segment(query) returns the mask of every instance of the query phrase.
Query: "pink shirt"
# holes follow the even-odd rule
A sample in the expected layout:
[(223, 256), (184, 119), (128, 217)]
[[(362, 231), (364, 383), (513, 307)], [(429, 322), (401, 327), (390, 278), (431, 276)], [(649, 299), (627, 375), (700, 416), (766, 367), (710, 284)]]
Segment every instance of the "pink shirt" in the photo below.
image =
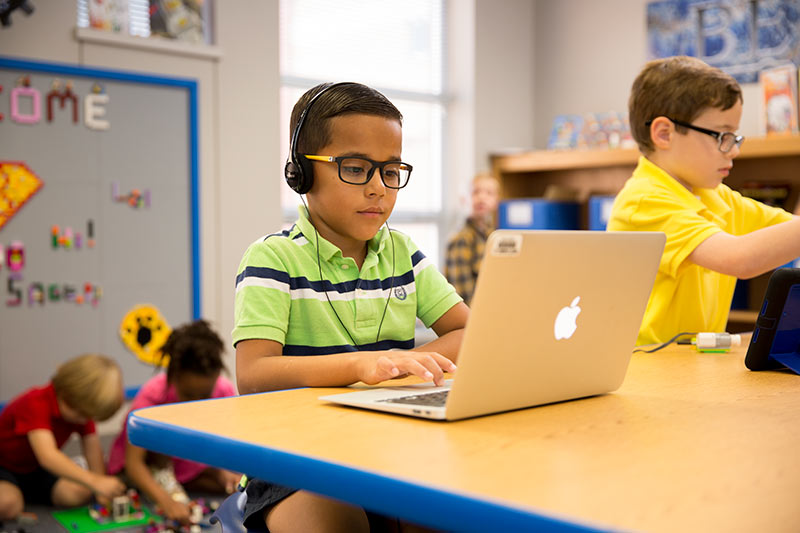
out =
[[(140, 408), (178, 402), (177, 394), (174, 386), (167, 387), (166, 372), (161, 372), (146, 382), (135, 396), (128, 414), (132, 411)], [(126, 415), (121, 432), (112, 445), (110, 452), (108, 468), (109, 474), (116, 474), (124, 470), (125, 456), (125, 447), (127, 440), (127, 413)], [(207, 466), (200, 463), (177, 458), (172, 458), (176, 478), (181, 484), (190, 481), (198, 476)], [(233, 385), (227, 378), (219, 376), (212, 393), (212, 399), (237, 395)]]

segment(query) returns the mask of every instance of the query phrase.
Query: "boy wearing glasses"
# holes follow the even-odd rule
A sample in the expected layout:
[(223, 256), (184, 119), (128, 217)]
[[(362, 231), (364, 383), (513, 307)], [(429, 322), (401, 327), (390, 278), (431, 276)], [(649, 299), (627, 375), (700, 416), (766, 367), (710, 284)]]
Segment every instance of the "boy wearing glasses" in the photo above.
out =
[[(294, 106), (291, 119), (292, 152), (286, 175), (290, 187), (307, 197), (307, 207), (300, 207), (298, 220), (290, 230), (260, 239), (249, 247), (240, 263), (236, 284), (234, 340), (239, 393), (248, 393), (309, 386), (344, 386), (360, 381), (371, 384), (410, 374), (441, 385), (444, 371), (452, 372), (469, 310), (438, 270), (406, 235), (390, 229), (386, 224), (400, 190), (409, 182), (412, 166), (401, 161), (402, 116), (395, 106), (379, 92), (358, 83), (322, 84), (307, 91)], [(368, 531), (370, 517), (361, 509), (310, 493), (253, 479), (247, 486), (246, 526), (254, 528), (267, 526), (270, 531)], [(440, 337), (415, 349), (415, 324), (417, 316)]]
[(634, 81), (629, 100), (629, 114), (632, 134), (642, 152), (637, 167), (614, 202), (608, 228), (614, 231), (661, 231), (667, 235), (666, 246), (639, 334), (638, 344), (664, 342), (682, 332), (723, 332), (725, 328), (737, 278), (751, 278), (787, 263), (800, 255), (800, 219), (787, 212), (742, 196), (722, 183), (729, 174), (744, 138), (736, 133), (740, 123), (743, 99), (740, 87), (731, 76), (693, 57), (672, 57), (648, 62)]

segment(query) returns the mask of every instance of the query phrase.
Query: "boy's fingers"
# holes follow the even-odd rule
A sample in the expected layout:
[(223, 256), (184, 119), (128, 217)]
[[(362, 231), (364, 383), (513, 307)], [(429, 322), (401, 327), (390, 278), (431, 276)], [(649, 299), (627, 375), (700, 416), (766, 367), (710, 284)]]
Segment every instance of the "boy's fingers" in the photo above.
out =
[(423, 352), (418, 354), (421, 356), (418, 360), (438, 377), (444, 373), (442, 372), (453, 372), (456, 370), (456, 366), (447, 358), (435, 352)]
[(435, 352), (431, 352), (431, 356), (436, 360), (442, 370), (446, 372), (455, 372), (457, 369), (456, 365), (448, 358), (440, 354)]
[(403, 369), (427, 381), (432, 381), (437, 385), (443, 384), (443, 371), (437, 362), (429, 355), (425, 354), (420, 357), (407, 359), (404, 363)]
[(400, 374), (400, 371), (395, 363), (386, 356), (381, 356), (377, 361), (375, 374), (376, 382), (387, 380), (396, 377)]
[(455, 366), (449, 359), (434, 352), (411, 352), (399, 357), (392, 357), (382, 356), (378, 358), (374, 375), (376, 382), (383, 381), (407, 374), (415, 375), (427, 381), (432, 381), (435, 385), (440, 386), (444, 384), (444, 371), (451, 372), (455, 371)]

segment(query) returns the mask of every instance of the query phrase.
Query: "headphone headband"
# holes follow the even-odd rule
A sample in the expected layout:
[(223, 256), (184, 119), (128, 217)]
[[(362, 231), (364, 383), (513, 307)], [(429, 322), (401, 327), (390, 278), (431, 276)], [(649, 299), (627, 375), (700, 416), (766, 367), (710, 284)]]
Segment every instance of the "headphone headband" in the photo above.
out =
[(324, 94), (338, 86), (355, 84), (352, 82), (337, 82), (329, 85), (313, 95), (301, 113), (295, 126), (290, 142), (290, 154), (285, 166), (284, 173), (286, 181), (290, 188), (299, 194), (305, 194), (310, 190), (313, 184), (313, 166), (305, 159), (301, 160), (297, 151), (297, 143), (304, 123), (314, 103)]

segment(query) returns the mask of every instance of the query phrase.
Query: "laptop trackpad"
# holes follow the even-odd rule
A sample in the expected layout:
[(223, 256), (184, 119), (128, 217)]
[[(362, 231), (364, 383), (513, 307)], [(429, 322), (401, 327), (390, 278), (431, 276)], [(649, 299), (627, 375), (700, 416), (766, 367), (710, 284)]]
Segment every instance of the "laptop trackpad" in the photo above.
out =
[[(386, 402), (391, 401), (396, 403), (399, 398), (415, 397), (426, 394), (434, 393), (449, 392), (453, 379), (447, 379), (444, 386), (435, 386), (431, 383), (423, 383), (410, 385), (391, 387), (381, 387), (362, 389), (352, 392), (326, 396), (319, 398), (331, 401), (341, 402), (346, 400), (356, 400), (359, 402)], [(401, 403), (410, 403), (404, 401)]]

